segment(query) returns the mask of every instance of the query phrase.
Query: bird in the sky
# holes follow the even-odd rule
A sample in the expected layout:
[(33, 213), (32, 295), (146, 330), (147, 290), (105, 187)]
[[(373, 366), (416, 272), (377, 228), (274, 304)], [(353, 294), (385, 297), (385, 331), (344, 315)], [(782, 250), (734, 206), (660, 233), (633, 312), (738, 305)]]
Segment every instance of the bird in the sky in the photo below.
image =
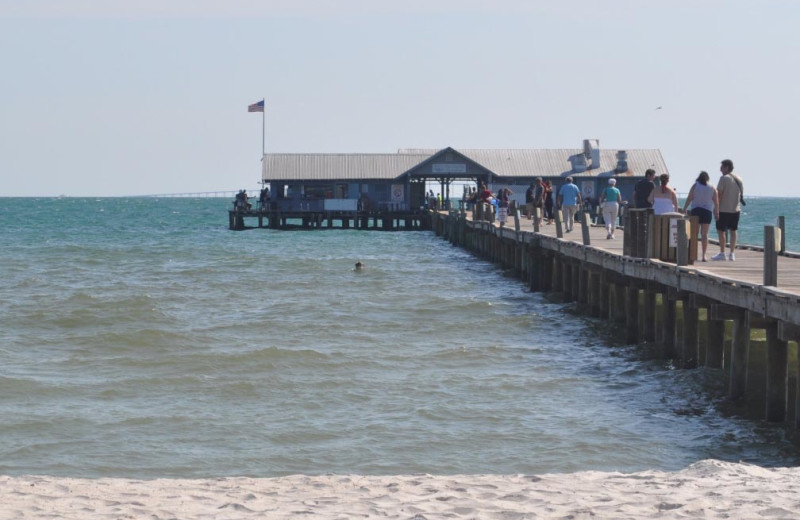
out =
[(661, 110), (662, 108), (662, 106), (657, 106), (655, 110)]

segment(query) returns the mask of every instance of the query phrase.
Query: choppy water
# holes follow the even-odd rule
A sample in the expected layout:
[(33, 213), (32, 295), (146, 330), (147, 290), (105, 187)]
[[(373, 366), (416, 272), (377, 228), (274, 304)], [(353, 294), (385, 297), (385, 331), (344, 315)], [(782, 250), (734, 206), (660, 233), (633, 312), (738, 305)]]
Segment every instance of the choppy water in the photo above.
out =
[[(427, 232), (317, 231), (313, 232), (227, 231), (227, 199), (0, 199), (0, 474), (41, 474), (93, 477), (126, 476), (145, 478), (342, 473), (377, 474), (531, 473), (606, 470), (677, 469), (707, 457), (782, 465), (798, 463), (798, 453), (779, 428), (722, 415), (716, 408), (722, 388), (718, 371), (673, 371), (662, 362), (639, 358), (636, 348), (619, 345), (608, 325), (573, 313), (569, 305), (553, 303), (491, 266)], [(356, 259), (368, 264), (362, 273), (351, 270)]]

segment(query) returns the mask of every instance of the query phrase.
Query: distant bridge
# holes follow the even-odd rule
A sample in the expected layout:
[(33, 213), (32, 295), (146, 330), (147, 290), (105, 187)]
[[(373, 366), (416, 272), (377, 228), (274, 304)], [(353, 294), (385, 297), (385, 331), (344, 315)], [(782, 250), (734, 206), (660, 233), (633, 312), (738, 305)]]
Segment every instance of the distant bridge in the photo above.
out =
[(137, 197), (158, 198), (230, 198), (234, 197), (238, 190), (226, 190), (224, 191), (216, 191), (194, 192), (173, 193), (140, 195)]

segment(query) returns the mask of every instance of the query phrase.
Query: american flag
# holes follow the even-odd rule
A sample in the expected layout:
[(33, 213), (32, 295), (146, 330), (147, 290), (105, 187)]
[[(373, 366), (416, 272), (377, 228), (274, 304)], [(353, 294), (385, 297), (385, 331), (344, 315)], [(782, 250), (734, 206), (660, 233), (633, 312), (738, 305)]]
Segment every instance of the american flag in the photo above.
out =
[(248, 106), (248, 112), (264, 112), (264, 101), (262, 98), (262, 100), (256, 103), (254, 103)]

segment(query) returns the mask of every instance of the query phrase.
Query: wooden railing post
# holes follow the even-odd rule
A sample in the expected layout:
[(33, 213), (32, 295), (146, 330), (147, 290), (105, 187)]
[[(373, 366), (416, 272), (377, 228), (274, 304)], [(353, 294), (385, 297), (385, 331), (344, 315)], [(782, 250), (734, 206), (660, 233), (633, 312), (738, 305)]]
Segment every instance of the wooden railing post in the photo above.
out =
[(779, 249), (780, 254), (784, 254), (786, 252), (785, 225), (785, 216), (777, 216), (777, 226), (780, 230), (780, 241), (779, 239), (780, 247), (780, 251)]
[(773, 226), (764, 226), (764, 266), (763, 285), (768, 286), (777, 286), (777, 280), (778, 276), (777, 269), (777, 262), (780, 245), (780, 237), (781, 233), (780, 228)]
[(589, 226), (590, 212), (584, 212), (581, 221), (582, 237), (584, 245), (591, 245), (591, 242)]
[(563, 238), (563, 233), (562, 218), (563, 216), (562, 209), (556, 209), (554, 213), (555, 219), (556, 231), (556, 235), (558, 239)]
[(687, 227), (688, 219), (681, 218), (677, 220), (677, 243), (676, 262), (677, 266), (685, 266), (689, 264), (689, 243)]

